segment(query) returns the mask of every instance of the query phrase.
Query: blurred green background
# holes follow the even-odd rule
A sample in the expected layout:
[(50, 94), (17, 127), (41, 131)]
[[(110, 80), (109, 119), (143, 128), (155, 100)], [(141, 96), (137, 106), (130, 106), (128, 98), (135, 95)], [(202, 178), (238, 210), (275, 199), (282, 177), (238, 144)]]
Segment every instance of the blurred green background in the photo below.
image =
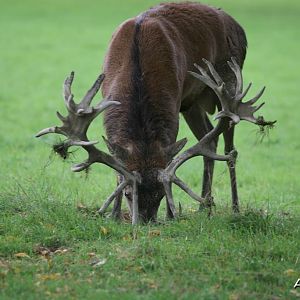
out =
[[(0, 16), (1, 47), (0, 52), (0, 99), (1, 107), (0, 114), (1, 130), (0, 134), (1, 152), (1, 188), (5, 189), (15, 181), (27, 181), (39, 175), (43, 166), (48, 163), (49, 146), (55, 138), (44, 138), (42, 142), (32, 137), (39, 129), (58, 123), (55, 114), (56, 109), (64, 112), (61, 90), (63, 80), (71, 70), (77, 71), (74, 89), (76, 99), (80, 99), (101, 70), (103, 59), (112, 34), (118, 25), (128, 18), (136, 15), (159, 1), (76, 1), (28, 1), (2, 2)], [(245, 1), (206, 1), (213, 5), (221, 7), (237, 19), (244, 28), (247, 34), (249, 45), (244, 71), (245, 83), (253, 80), (252, 95), (265, 84), (267, 89), (263, 99), (267, 103), (261, 111), (267, 120), (279, 120), (275, 128), (260, 144), (256, 126), (249, 124), (240, 124), (237, 128), (236, 146), (239, 151), (238, 171), (239, 189), (242, 204), (255, 203), (267, 205), (272, 208), (299, 208), (299, 152), (300, 146), (298, 118), (300, 110), (297, 97), (299, 60), (299, 9), (300, 5), (298, 1)], [(43, 175), (63, 192), (70, 192), (80, 186), (77, 192), (80, 198), (84, 196), (86, 201), (99, 202), (111, 189), (110, 183), (114, 183), (113, 172), (100, 165), (95, 166), (89, 180), (82, 184), (81, 176), (69, 173), (69, 163), (63, 164), (56, 158)], [(218, 166), (213, 189), (217, 199), (228, 205), (230, 197), (225, 164), (217, 162)], [(193, 185), (200, 187), (199, 181), (202, 174), (201, 158), (196, 158), (180, 169), (179, 173)], [(90, 139), (94, 138), (99, 139), (102, 132), (102, 120), (95, 120), (94, 128), (90, 132)], [(182, 119), (180, 137), (187, 136), (191, 144), (196, 142)], [(100, 184), (107, 175), (106, 185)], [(77, 161), (82, 158), (77, 151)], [(218, 150), (223, 151), (222, 143)]]

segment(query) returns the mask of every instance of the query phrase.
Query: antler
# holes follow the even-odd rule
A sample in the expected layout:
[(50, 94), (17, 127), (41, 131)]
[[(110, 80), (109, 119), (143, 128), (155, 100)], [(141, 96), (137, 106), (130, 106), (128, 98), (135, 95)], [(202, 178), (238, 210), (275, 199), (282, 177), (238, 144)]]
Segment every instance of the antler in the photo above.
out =
[(172, 185), (173, 183), (180, 187), (184, 191), (192, 198), (198, 202), (203, 204), (208, 200), (199, 196), (194, 192), (180, 179), (176, 176), (176, 172), (179, 167), (186, 161), (196, 156), (203, 156), (208, 157), (214, 160), (225, 161), (235, 161), (237, 154), (236, 150), (231, 151), (228, 155), (220, 155), (214, 152), (210, 149), (210, 145), (211, 141), (221, 134), (228, 126), (228, 122), (222, 117), (215, 128), (204, 136), (199, 142), (176, 157), (171, 161), (167, 168), (159, 172), (158, 180), (162, 182), (164, 186), (167, 200), (172, 213), (173, 217), (176, 217), (176, 210), (172, 192)]
[(195, 64), (200, 73), (188, 72), (212, 89), (218, 97), (220, 101), (222, 109), (214, 118), (219, 120), (217, 126), (203, 137), (198, 143), (172, 160), (165, 170), (161, 170), (159, 176), (159, 180), (164, 184), (167, 200), (171, 211), (174, 217), (176, 216), (176, 211), (172, 193), (172, 183), (176, 184), (198, 202), (202, 202), (206, 200), (197, 195), (176, 176), (176, 170), (186, 161), (193, 157), (200, 155), (216, 160), (225, 161), (235, 161), (237, 154), (236, 150), (231, 151), (228, 155), (219, 155), (210, 150), (210, 143), (223, 132), (228, 129), (229, 123), (227, 118), (231, 119), (234, 124), (238, 124), (240, 120), (245, 120), (256, 124), (260, 126), (272, 126), (277, 121), (268, 122), (261, 116), (257, 118), (253, 114), (260, 109), (264, 103), (257, 106), (253, 106), (262, 95), (265, 89), (264, 88), (252, 99), (244, 103), (242, 101), (248, 92), (252, 84), (250, 84), (243, 93), (243, 81), (241, 69), (234, 58), (227, 63), (234, 73), (236, 78), (236, 84), (234, 93), (227, 90), (226, 85), (211, 63), (205, 59), (203, 59), (211, 74), (212, 78), (208, 74), (205, 69)]
[(124, 187), (127, 185), (132, 185), (134, 191), (132, 215), (132, 224), (137, 224), (138, 220), (137, 191), (137, 185), (140, 181), (139, 173), (134, 172), (130, 172), (118, 161), (110, 155), (96, 148), (95, 145), (99, 141), (89, 141), (87, 137), (87, 131), (90, 125), (95, 118), (108, 107), (116, 105), (120, 105), (120, 102), (112, 101), (105, 99), (94, 106), (90, 106), (91, 102), (98, 91), (104, 79), (104, 74), (99, 75), (97, 79), (91, 88), (86, 94), (81, 102), (77, 105), (74, 101), (74, 97), (71, 91), (71, 87), (74, 79), (74, 72), (71, 72), (70, 76), (66, 78), (63, 87), (65, 104), (69, 115), (65, 117), (58, 112), (57, 113), (58, 118), (62, 121), (62, 127), (55, 126), (44, 129), (39, 132), (35, 137), (40, 137), (46, 134), (53, 133), (63, 134), (67, 138), (58, 148), (66, 150), (72, 146), (82, 146), (88, 153), (88, 159), (81, 163), (77, 164), (72, 167), (72, 171), (79, 172), (86, 169), (94, 163), (102, 163), (112, 168), (123, 175), (123, 180), (116, 189), (100, 208), (99, 213), (103, 214), (116, 196), (123, 192)]
[(261, 126), (273, 126), (277, 121), (265, 121), (262, 115), (256, 118), (253, 114), (257, 111), (265, 104), (264, 102), (257, 106), (253, 106), (261, 97), (265, 91), (265, 87), (253, 98), (246, 102), (242, 102), (253, 84), (251, 82), (243, 92), (243, 81), (242, 72), (236, 60), (232, 57), (230, 61), (227, 62), (229, 66), (234, 73), (236, 78), (236, 85), (234, 95), (232, 95), (226, 88), (225, 84), (211, 63), (204, 58), (203, 61), (207, 66), (213, 78), (213, 80), (203, 68), (196, 64), (195, 67), (199, 70), (201, 74), (190, 72), (189, 73), (203, 82), (211, 88), (215, 92), (219, 99), (222, 107), (222, 109), (215, 117), (215, 119), (219, 119), (225, 117), (229, 118), (236, 124), (240, 122), (240, 120), (245, 120)]

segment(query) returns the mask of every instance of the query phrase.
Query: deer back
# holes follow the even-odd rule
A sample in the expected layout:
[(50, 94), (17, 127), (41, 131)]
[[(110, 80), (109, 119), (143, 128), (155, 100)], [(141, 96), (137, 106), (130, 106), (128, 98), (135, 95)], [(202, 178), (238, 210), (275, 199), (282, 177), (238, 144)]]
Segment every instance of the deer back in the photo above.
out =
[[(243, 64), (246, 48), (246, 40), (242, 28), (229, 16), (221, 10), (197, 3), (171, 3), (157, 6), (142, 14), (121, 24), (114, 34), (107, 53), (104, 65), (105, 78), (102, 91), (105, 98), (117, 100), (123, 104), (116, 108), (107, 110), (105, 116), (105, 123), (108, 139), (113, 143), (117, 143), (124, 146), (129, 152), (136, 147), (145, 157), (145, 148), (151, 152), (159, 152), (157, 146), (166, 147), (175, 141), (178, 131), (179, 110), (185, 105), (189, 105), (190, 99), (195, 99), (207, 87), (189, 75), (187, 71), (194, 70), (194, 62), (201, 62), (204, 57), (221, 68), (227, 67), (226, 61), (232, 56), (236, 56), (238, 63)], [(218, 100), (214, 97), (207, 100), (203, 99), (202, 107), (209, 112), (213, 112)]]

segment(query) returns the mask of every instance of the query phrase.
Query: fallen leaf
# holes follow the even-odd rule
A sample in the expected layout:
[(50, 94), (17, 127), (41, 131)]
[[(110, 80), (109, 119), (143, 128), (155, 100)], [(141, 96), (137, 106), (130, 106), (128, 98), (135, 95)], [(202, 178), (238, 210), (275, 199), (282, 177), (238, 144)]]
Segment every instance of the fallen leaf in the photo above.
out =
[(239, 300), (240, 298), (241, 297), (237, 294), (233, 293), (234, 294), (229, 295), (229, 300)]
[(14, 256), (18, 258), (30, 258), (30, 256), (28, 254), (24, 253), (16, 253)]
[(77, 204), (77, 209), (82, 210), (88, 209), (87, 208), (84, 204), (80, 203)]
[(54, 251), (54, 254), (64, 254), (70, 251), (68, 250), (70, 249), (64, 248), (62, 249), (56, 249), (58, 250)]
[(38, 274), (38, 278), (43, 281), (52, 280), (57, 280), (61, 278), (61, 274), (59, 273), (53, 273), (51, 274)]
[(148, 235), (151, 236), (160, 236), (161, 235), (161, 231), (159, 230), (152, 230), (148, 232)]
[(17, 267), (13, 267), (12, 270), (12, 272), (16, 274), (20, 274), (21, 272), (21, 268)]
[(132, 236), (131, 236), (127, 234), (128, 235), (123, 236), (122, 239), (122, 240), (127, 241), (132, 239)]
[(148, 288), (154, 289), (158, 289), (158, 284), (152, 279), (148, 278), (144, 278), (143, 280), (142, 278), (142, 282), (148, 286)]
[(138, 265), (135, 269), (135, 271), (139, 273), (144, 272), (144, 271), (143, 267), (139, 266)]
[(52, 251), (46, 250), (44, 250), (39, 253), (43, 256), (50, 256), (51, 252)]
[(220, 289), (221, 287), (221, 285), (220, 284), (216, 284), (212, 287), (213, 291), (216, 291)]
[(55, 226), (53, 224), (49, 223), (48, 223), (44, 225), (47, 229), (51, 230), (55, 228)]
[(107, 259), (103, 258), (105, 259), (94, 259), (90, 264), (91, 266), (95, 268), (99, 267), (103, 265), (107, 262)]
[(100, 230), (101, 234), (103, 235), (107, 235), (109, 231), (108, 230), (108, 229), (102, 226), (101, 225)]
[(42, 254), (46, 252), (50, 252), (50, 249), (47, 248), (39, 245), (36, 245), (34, 249), (34, 251), (38, 254)]
[(193, 213), (197, 212), (198, 210), (193, 208), (190, 208), (189, 207), (188, 212)]
[(284, 274), (288, 276), (294, 276), (296, 273), (296, 271), (292, 269), (286, 269), (288, 270), (284, 271)]

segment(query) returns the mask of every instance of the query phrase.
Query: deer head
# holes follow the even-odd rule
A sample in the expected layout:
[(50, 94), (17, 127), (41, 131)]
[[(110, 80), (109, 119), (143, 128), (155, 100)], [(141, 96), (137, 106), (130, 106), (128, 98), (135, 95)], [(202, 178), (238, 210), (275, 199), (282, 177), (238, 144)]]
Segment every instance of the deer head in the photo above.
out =
[[(187, 139), (183, 139), (166, 147), (162, 147), (160, 142), (153, 142), (149, 144), (146, 144), (142, 142), (128, 143), (123, 147), (116, 143), (110, 143), (104, 136), (103, 138), (111, 154), (125, 166), (130, 171), (139, 174), (139, 183), (137, 187), (138, 203), (138, 209), (141, 220), (145, 222), (155, 221), (157, 217), (157, 212), (161, 201), (165, 194), (164, 185), (159, 179), (159, 175), (161, 170), (166, 168), (169, 162), (179, 153), (186, 143)], [(127, 185), (124, 190), (124, 194), (127, 199), (127, 201), (131, 211), (132, 209), (133, 192), (134, 193), (132, 185)]]

